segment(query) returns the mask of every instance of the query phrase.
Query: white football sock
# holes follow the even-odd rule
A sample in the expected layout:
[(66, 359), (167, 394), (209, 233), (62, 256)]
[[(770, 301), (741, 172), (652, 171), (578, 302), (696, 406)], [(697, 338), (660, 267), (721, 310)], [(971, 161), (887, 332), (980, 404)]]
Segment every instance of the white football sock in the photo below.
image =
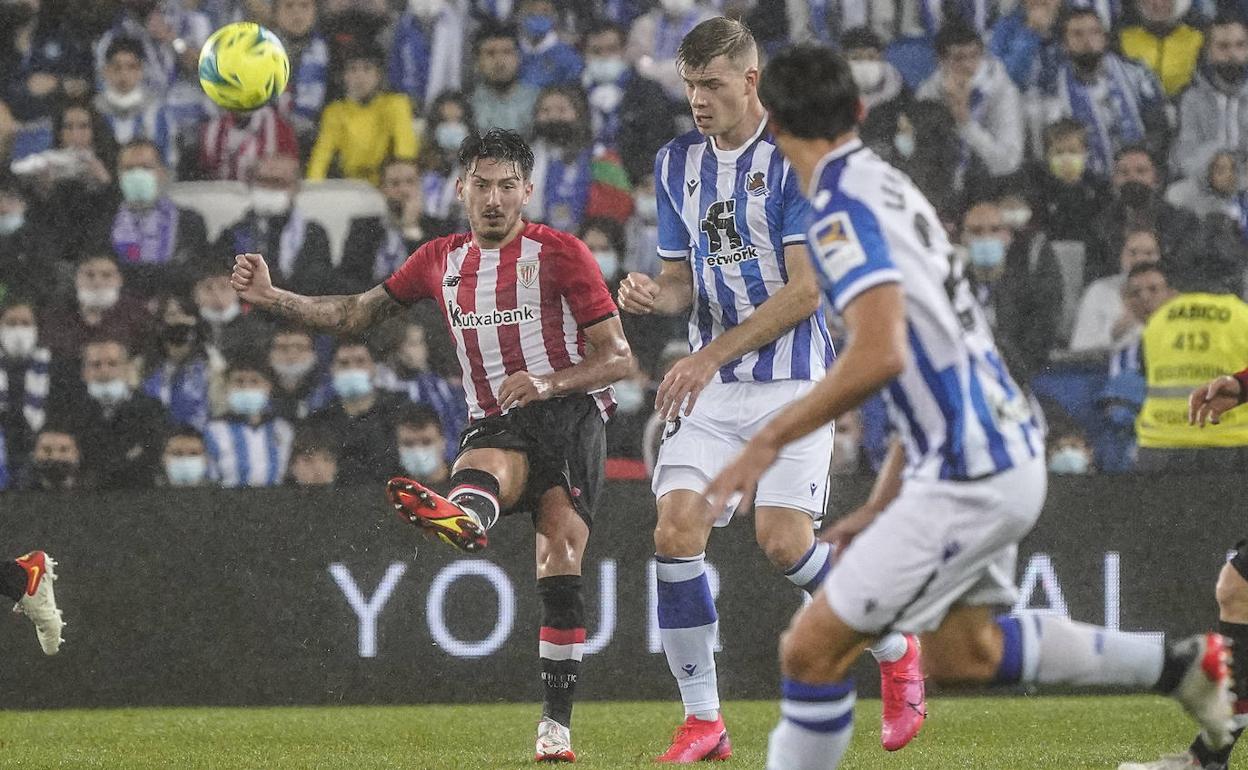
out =
[(852, 682), (812, 685), (784, 678), (782, 682), (781, 720), (771, 733), (768, 747), (767, 770), (831, 770), (837, 767), (851, 740), (855, 695)]
[(892, 633), (880, 639), (874, 646), (867, 648), (877, 662), (884, 663), (896, 662), (905, 656), (909, 648), (905, 635), (900, 633)]
[(1017, 612), (1021, 634), (1022, 660), (1021, 681), (1046, 684), (1107, 685), (1147, 688), (1154, 686), (1160, 677), (1165, 657), (1165, 642), (1160, 636), (1111, 630), (1075, 621), (1065, 617), (1032, 611)]
[(714, 657), (714, 644), (717, 637), (718, 619), (705, 569), (704, 553), (694, 557), (684, 558), (657, 557), (656, 570), (658, 603), (657, 610), (662, 645), (672, 673), (677, 680), (686, 714), (714, 721), (720, 707)]

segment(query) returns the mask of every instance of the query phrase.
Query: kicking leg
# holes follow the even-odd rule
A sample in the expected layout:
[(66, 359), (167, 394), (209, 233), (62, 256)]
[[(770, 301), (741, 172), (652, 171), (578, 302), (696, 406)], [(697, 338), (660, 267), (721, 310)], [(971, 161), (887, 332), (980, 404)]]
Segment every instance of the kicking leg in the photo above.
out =
[(27, 615), (35, 625), (38, 639), (45, 654), (50, 655), (56, 654), (62, 641), (61, 634), (64, 624), (61, 610), (57, 608), (54, 595), (53, 584), (57, 577), (54, 571), (56, 563), (49, 555), (42, 551), (34, 551), (11, 561), (0, 562), (0, 594), (15, 601), (14, 611)]

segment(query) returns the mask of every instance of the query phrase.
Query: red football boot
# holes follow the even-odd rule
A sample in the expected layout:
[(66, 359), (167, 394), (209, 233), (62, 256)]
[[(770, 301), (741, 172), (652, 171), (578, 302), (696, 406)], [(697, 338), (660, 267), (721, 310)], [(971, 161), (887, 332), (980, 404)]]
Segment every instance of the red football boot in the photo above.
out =
[(485, 548), (488, 543), (487, 534), (475, 517), (456, 504), (418, 482), (402, 477), (394, 477), (387, 484), (386, 493), (389, 500), (402, 519), (461, 551), (476, 552)]
[(665, 753), (655, 759), (656, 763), (689, 764), (705, 760), (726, 760), (732, 756), (731, 743), (721, 714), (713, 721), (702, 720), (690, 715), (674, 734), (671, 745)]
[(886, 750), (895, 751), (907, 745), (919, 731), (925, 719), (926, 713), (924, 676), (921, 665), (920, 647), (917, 638), (911, 635), (906, 635), (908, 649), (904, 656), (896, 662), (880, 662), (882, 709), (881, 743)]

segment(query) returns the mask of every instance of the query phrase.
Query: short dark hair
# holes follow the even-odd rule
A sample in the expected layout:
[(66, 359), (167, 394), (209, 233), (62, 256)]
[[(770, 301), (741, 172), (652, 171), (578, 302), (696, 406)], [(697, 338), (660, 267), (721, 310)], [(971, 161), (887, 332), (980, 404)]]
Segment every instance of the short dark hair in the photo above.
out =
[(190, 438), (198, 440), (201, 442), (205, 441), (203, 434), (198, 430), (192, 426), (185, 424), (174, 424), (165, 434), (165, 438), (164, 443), (167, 445), (169, 441), (175, 438)]
[(702, 69), (709, 65), (712, 60), (719, 56), (724, 56), (735, 62), (750, 52), (758, 53), (754, 36), (747, 26), (740, 21), (721, 16), (703, 21), (694, 27), (682, 40), (677, 51), (676, 62), (679, 69)]
[(870, 28), (864, 27), (856, 27), (846, 31), (841, 37), (840, 50), (845, 51), (856, 49), (868, 48), (882, 51), (885, 45), (879, 35)]
[(420, 166), (416, 158), (404, 157), (392, 155), (388, 155), (382, 162), (380, 166), (378, 180), (384, 179), (386, 173), (391, 167), (401, 165), (407, 165), (413, 167), (419, 172)]
[(291, 458), (322, 452), (330, 455), (337, 459), (339, 455), (338, 443), (325, 427), (314, 424), (310, 425), (305, 424), (298, 427), (292, 441)]
[(582, 46), (589, 37), (607, 33), (612, 33), (616, 34), (622, 44), (627, 41), (627, 32), (623, 26), (608, 19), (595, 19), (586, 26), (582, 36)]
[(1169, 276), (1166, 269), (1160, 261), (1147, 262), (1139, 263), (1131, 267), (1127, 275), (1127, 280), (1151, 272), (1156, 272), (1161, 274), (1168, 282)]
[(105, 52), (105, 62), (110, 61), (117, 53), (131, 53), (141, 62), (145, 60), (145, 51), (142, 43), (137, 39), (129, 37), (119, 37), (111, 41)]
[(93, 345), (118, 345), (122, 350), (127, 360), (133, 356), (130, 343), (117, 336), (98, 336), (88, 338), (82, 342), (79, 348), (79, 353), (85, 353), (86, 349)]
[(1225, 11), (1219, 11), (1209, 25), (1210, 30), (1214, 27), (1237, 25), (1243, 27), (1248, 27), (1248, 25), (1242, 17)]
[(165, 165), (165, 159), (161, 152), (160, 147), (153, 141), (147, 138), (141, 137), (130, 140), (120, 147), (118, 153), (118, 161), (122, 153), (129, 150), (144, 148), (150, 148), (156, 155), (158, 161), (161, 165)]
[(1104, 23), (1097, 11), (1090, 5), (1081, 7), (1068, 4), (1058, 16), (1057, 26), (1060, 36), (1065, 37), (1069, 23), (1075, 19), (1090, 16), (1096, 19), (1104, 29)]
[(438, 428), (441, 433), (443, 428), (440, 416), (432, 407), (427, 404), (410, 402), (405, 402), (400, 408), (394, 421), (396, 426), (406, 426), (416, 429), (420, 429), (432, 425)]
[(855, 128), (858, 121), (860, 106), (859, 92), (848, 63), (841, 55), (828, 48), (811, 44), (802, 44), (788, 47), (775, 56), (763, 71), (758, 88), (759, 96), (773, 123), (785, 131), (803, 139), (834, 139)]
[(1071, 117), (1063, 117), (1045, 126), (1043, 130), (1043, 143), (1046, 150), (1050, 148), (1057, 140), (1069, 136), (1079, 136), (1087, 144), (1087, 126)]
[(506, 23), (494, 21), (490, 21), (482, 24), (474, 35), (472, 41), (472, 52), (475, 57), (479, 53), (480, 48), (485, 42), (496, 39), (510, 39), (518, 48), (519, 42), (519, 36), (518, 27), (513, 23)]
[(348, 336), (337, 339), (334, 346), (334, 354), (345, 348), (363, 347), (367, 350), (371, 358), (377, 358), (367, 340), (362, 337), (354, 336)]
[(24, 201), (27, 199), (27, 195), (16, 176), (6, 172), (0, 174), (0, 196), (19, 198)]
[(953, 46), (961, 45), (978, 44), (982, 45), (983, 41), (979, 33), (975, 28), (960, 17), (955, 17), (944, 23), (936, 34), (934, 44), (938, 56), (943, 58)]
[(1150, 148), (1142, 142), (1132, 142), (1121, 147), (1114, 152), (1113, 157), (1115, 163), (1122, 158), (1128, 155), (1137, 154), (1142, 154), (1148, 157), (1151, 163), (1156, 167), (1158, 164)]
[(534, 165), (534, 157), (531, 149), (520, 134), (514, 131), (495, 127), (488, 130), (482, 135), (472, 130), (461, 145), (458, 158), (462, 173), (467, 174), (474, 168), (479, 160), (488, 158), (497, 161), (514, 163), (519, 169), (521, 178), (527, 180), (531, 175)]
[(229, 361), (224, 372), (225, 377), (237, 372), (256, 372), (272, 383), (276, 380), (269, 365), (260, 359), (258, 354), (242, 356)]
[(343, 62), (344, 66), (356, 61), (368, 61), (383, 69), (386, 57), (382, 48), (374, 43), (366, 42), (359, 42), (347, 48), (343, 55)]

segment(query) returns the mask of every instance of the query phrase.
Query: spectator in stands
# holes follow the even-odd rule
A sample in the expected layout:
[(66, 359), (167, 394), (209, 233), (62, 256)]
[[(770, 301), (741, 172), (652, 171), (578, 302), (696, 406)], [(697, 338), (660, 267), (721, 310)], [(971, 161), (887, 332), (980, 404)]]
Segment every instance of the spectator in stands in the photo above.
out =
[(1188, 394), (1209, 379), (1207, 372), (1229, 373), (1239, 371), (1248, 357), (1248, 304), (1215, 282), (1190, 282), (1188, 289), (1159, 307), (1142, 331), (1142, 356), (1148, 391), (1136, 423), (1138, 445), (1137, 469), (1143, 473), (1241, 473), (1248, 464), (1248, 417), (1241, 409), (1223, 414), (1218, 423), (1194, 427), (1187, 422)]
[(448, 482), (450, 475), (448, 456), (451, 450), (443, 433), (441, 421), (436, 411), (426, 404), (405, 404), (395, 419), (394, 438), (401, 473), (416, 481), (438, 488)]
[[(415, 321), (399, 321), (388, 328), (385, 343), (386, 357), (384, 362), (378, 364), (373, 380), (378, 389), (404, 395), (411, 402), (430, 406), (438, 413), (443, 428), (443, 434), (455, 441), (467, 422), (465, 401), (462, 389), (442, 376), (431, 366), (427, 326)], [(448, 447), (448, 457), (454, 458), (454, 447)]]
[(351, 221), (345, 241), (342, 261), (338, 269), (339, 279), (337, 293), (346, 294), (360, 293), (374, 287), (387, 278), (424, 242), (431, 239), (438, 225), (425, 214), (419, 167), (414, 160), (391, 157), (383, 164), (379, 188), (386, 201), (387, 211), (385, 215), (356, 218)]
[(293, 327), (281, 327), (274, 332), (269, 346), (268, 360), (274, 375), (274, 381), (271, 396), (273, 413), (293, 423), (300, 421), (328, 405), (334, 395), (332, 389), (325, 381), (319, 366), (312, 336), (306, 331)]
[(476, 124), (468, 98), (460, 92), (447, 92), (437, 97), (429, 108), (425, 131), (417, 164), (421, 171), (421, 190), (430, 233), (436, 236), (449, 234), (458, 229), (462, 214), (456, 190), (456, 182), (459, 176), (458, 151), (463, 141)]
[(1161, 306), (1178, 294), (1170, 285), (1168, 277), (1159, 261), (1137, 263), (1128, 272), (1123, 293), (1124, 306), (1136, 322), (1135, 326), (1119, 340), (1111, 353), (1108, 375), (1112, 378), (1124, 372), (1131, 372), (1142, 376), (1141, 333), (1145, 324)]
[(1109, 177), (1115, 156), (1123, 147), (1143, 142), (1154, 153), (1164, 157), (1169, 138), (1169, 124), (1164, 93), (1152, 72), (1140, 64), (1108, 50), (1106, 31), (1100, 16), (1091, 8), (1070, 7), (1061, 22), (1063, 56), (1052, 81), (1040, 85), (1041, 117), (1046, 125), (1062, 117), (1072, 117), (1087, 128), (1089, 144), (1088, 168), (1095, 176)]
[(185, 292), (190, 288), (183, 267), (201, 264), (206, 257), (208, 248), (205, 222), (197, 212), (177, 206), (167, 195), (168, 171), (155, 144), (145, 139), (138, 139), (124, 146), (118, 155), (117, 176), (122, 198), (113, 222), (111, 239), (114, 251), (130, 286), (145, 296), (171, 291)]
[(1092, 452), (1083, 429), (1072, 420), (1055, 420), (1050, 423), (1051, 428), (1048, 437), (1048, 469), (1051, 474), (1078, 476), (1094, 473), (1095, 469), (1092, 460)]
[(954, 116), (942, 101), (918, 100), (910, 104), (899, 118), (897, 131), (889, 159), (899, 168), (908, 174), (936, 209), (944, 222), (956, 224), (964, 207), (962, 202), (964, 191), (978, 188), (988, 180), (987, 168), (976, 154), (965, 155)]
[(206, 425), (210, 415), (210, 390), (215, 372), (222, 368), (219, 354), (207, 347), (202, 337), (202, 326), (195, 307), (188, 297), (167, 295), (157, 301), (156, 343), (144, 361), (145, 370), (141, 387), (145, 394), (161, 402), (174, 424), (189, 426), (201, 431)]
[(200, 317), (205, 323), (205, 342), (218, 351), (228, 360), (243, 357), (258, 358), (267, 348), (270, 325), (255, 313), (244, 313), (237, 296), (230, 285), (228, 267), (224, 267), (220, 270), (208, 271), (198, 277), (193, 288), (193, 298)]
[(341, 75), (345, 58), (358, 48), (380, 46), (383, 39), (388, 39), (391, 18), (387, 0), (326, 0), (320, 3), (322, 26), (331, 32), (329, 39), (331, 50), (331, 73), (335, 79)]
[(19, 296), (29, 298), (39, 304), (47, 303), (58, 287), (66, 288), (71, 271), (66, 264), (50, 252), (53, 247), (45, 234), (28, 219), (26, 193), (14, 178), (0, 174), (0, 302), (6, 297)]
[(405, 11), (398, 17), (389, 54), (388, 72), (390, 85), (398, 92), (406, 94), (416, 108), (427, 107), (443, 92), (462, 90), (463, 49), (467, 33), (469, 3), (465, 0), (410, 0)]
[(0, 432), (5, 443), (0, 449), (8, 458), (8, 467), (17, 468), (23, 464), (33, 445), (34, 436), (46, 423), (48, 411), (64, 398), (62, 381), (54, 375), (52, 353), (40, 343), (34, 306), (20, 300), (9, 300), (0, 310)]
[(965, 166), (971, 154), (979, 158), (992, 176), (1000, 177), (1013, 173), (1021, 165), (1024, 142), (1024, 126), (1020, 95), (999, 60), (985, 52), (983, 42), (973, 27), (959, 20), (943, 23), (935, 42), (940, 65), (938, 71), (916, 91), (917, 98), (942, 101), (953, 114), (961, 142), (961, 165)]
[(16, 488), (35, 491), (51, 491), (88, 488), (93, 486), (91, 478), (84, 472), (81, 452), (76, 434), (65, 425), (50, 425), (43, 428), (36, 437), (30, 459), (19, 473)]
[(17, 121), (27, 127), (30, 151), (40, 151), (48, 147), (47, 120), (55, 110), (57, 100), (63, 97), (82, 98), (89, 92), (93, 64), (89, 50), (75, 31), (44, 10), (41, 3), (28, 1), (0, 3), (0, 102), (8, 105)]
[(333, 486), (338, 478), (339, 456), (335, 438), (321, 430), (304, 426), (299, 428), (295, 435), (290, 466), (290, 478), (287, 482), (299, 486)]
[(521, 53), (519, 75), (520, 80), (540, 90), (549, 86), (572, 84), (579, 81), (583, 67), (583, 61), (574, 47), (560, 39), (558, 29), (558, 19), (554, 0), (519, 0), (516, 7), (516, 18), (520, 32), (519, 43)]
[(329, 81), (329, 47), (324, 37), (317, 28), (317, 0), (275, 0), (273, 7), (274, 30), (281, 39), (290, 60), (291, 72), (289, 84), (279, 103), (279, 111), (293, 126), (303, 149), (308, 151), (313, 143), (327, 97)]
[(266, 255), (274, 265), (274, 279), (294, 291), (313, 295), (326, 294), (332, 290), (335, 278), (331, 259), (329, 239), (325, 229), (318, 223), (308, 220), (295, 202), (300, 180), (298, 160), (292, 156), (276, 156), (260, 159), (250, 173), (250, 206), (241, 219), (227, 228), (221, 235), (213, 249), (217, 264), (232, 266), (235, 254), (260, 253)]
[(884, 44), (880, 37), (865, 26), (849, 30), (842, 37), (841, 43), (866, 110), (866, 115), (859, 127), (859, 134), (865, 143), (880, 152), (890, 149), (897, 130), (898, 119), (913, 97), (897, 68), (884, 58)]
[(143, 84), (143, 46), (136, 40), (124, 37), (113, 40), (106, 54), (103, 75), (104, 89), (93, 101), (97, 110), (108, 124), (118, 145), (124, 145), (138, 139), (147, 139), (157, 147), (166, 166), (176, 168), (177, 156), (176, 128), (164, 108), (160, 93), (148, 91)]
[(107, 53), (114, 40), (128, 38), (138, 41), (142, 49), (143, 79), (146, 86), (153, 93), (164, 94), (175, 85), (181, 72), (196, 72), (200, 47), (212, 31), (211, 22), (207, 16), (196, 11), (184, 9), (177, 3), (161, 3), (156, 0), (122, 0), (111, 29), (99, 38), (96, 45), (96, 68), (101, 74), (106, 66)]
[(988, 319), (1009, 369), (1025, 385), (1045, 366), (1054, 343), (1062, 308), (1062, 289), (1061, 276), (1056, 260), (1042, 233), (1022, 229), (1017, 236), (1004, 221), (1000, 203), (987, 199), (971, 205), (962, 219), (961, 242), (967, 253), (971, 286)]
[(1244, 160), (1241, 151), (1231, 148), (1214, 150), (1198, 173), (1174, 183), (1165, 191), (1165, 201), (1202, 219), (1212, 216), (1225, 216), (1234, 219), (1237, 223), (1241, 221), (1241, 168)]
[(1010, 77), (1020, 92), (1025, 93), (1051, 78), (1056, 69), (1061, 53), (1057, 32), (1058, 15), (1063, 5), (1062, 0), (1024, 0), (1017, 4), (1011, 13), (999, 19), (992, 29), (989, 47), (993, 55), (1002, 61)]
[(199, 140), (199, 175), (207, 179), (245, 181), (258, 160), (278, 156), (295, 157), (299, 156), (299, 145), (295, 129), (273, 105), (266, 105), (249, 113), (237, 113), (223, 110), (203, 126)]
[(639, 74), (624, 56), (625, 30), (609, 22), (596, 22), (586, 30), (582, 42), (585, 64), (582, 83), (587, 92), (594, 140), (597, 146), (616, 151), (633, 183), (652, 172), (656, 152), (678, 132), (675, 117), (679, 112), (658, 83)]
[(157, 481), (158, 485), (180, 488), (212, 485), (214, 481), (209, 475), (209, 464), (204, 436), (195, 428), (183, 425), (174, 429), (165, 440), (162, 456), (162, 475)]
[(637, 179), (635, 190), (635, 202), (633, 215), (626, 224), (625, 241), (627, 249), (623, 258), (625, 272), (641, 272), (651, 276), (659, 273), (660, 260), (657, 255), (657, 205), (656, 190), (652, 170)]
[(125, 292), (122, 273), (110, 253), (85, 257), (78, 265), (75, 275), (75, 301), (65, 306), (46, 308), (41, 324), (42, 339), (54, 355), (77, 356), (86, 341), (108, 338), (120, 341), (127, 349), (135, 346), (145, 339), (152, 327), (151, 319), (141, 300)]
[(1204, 38), (1200, 31), (1183, 22), (1182, 17), (1191, 4), (1185, 0), (1181, 5), (1175, 0), (1137, 0), (1136, 6), (1140, 16), (1140, 23), (1124, 27), (1120, 33), (1120, 46), (1124, 55), (1146, 65), (1158, 78), (1167, 97), (1174, 98), (1190, 83), (1196, 70)]
[(1195, 74), (1191, 86), (1183, 92), (1178, 101), (1179, 132), (1173, 148), (1170, 166), (1178, 177), (1198, 176), (1203, 172), (1202, 161), (1211, 152), (1226, 148), (1248, 151), (1248, 26), (1239, 18), (1223, 17), (1216, 20), (1209, 28), (1202, 65)]
[(345, 339), (338, 343), (331, 367), (332, 382), (336, 397), (330, 405), (312, 416), (309, 421), (334, 436), (340, 448), (339, 465), (341, 478), (347, 483), (354, 484), (369, 481), (385, 481), (388, 471), (397, 464), (392, 452), (392, 416), (403, 402), (400, 396), (376, 389), (373, 379), (376, 367), (372, 353), (364, 341)]
[(1150, 229), (1135, 229), (1127, 232), (1119, 248), (1119, 273), (1095, 280), (1087, 285), (1081, 298), (1070, 343), (1071, 351), (1108, 350), (1134, 330), (1138, 323), (1123, 301), (1123, 294), (1127, 275), (1136, 265), (1161, 262), (1162, 250), (1156, 233)]
[(703, 0), (660, 0), (657, 6), (636, 19), (629, 31), (625, 55), (640, 74), (661, 84), (670, 99), (683, 103), (685, 98), (683, 80), (676, 66), (676, 54), (681, 40), (698, 24), (717, 15), (714, 9)]
[(830, 473), (835, 476), (849, 476), (858, 475), (867, 464), (863, 462), (862, 433), (862, 419), (860, 411), (856, 409), (846, 413), (835, 421), (834, 444)]
[(307, 176), (309, 180), (326, 180), (334, 170), (335, 176), (365, 180), (377, 184), (382, 161), (388, 156), (415, 159), (418, 148), (411, 103), (405, 94), (382, 91), (384, 56), (379, 48), (365, 47), (346, 54), (343, 78), (345, 97), (329, 104), (322, 113), (320, 130), (309, 161)]
[(622, 256), (626, 251), (623, 228), (613, 220), (598, 218), (584, 220), (576, 236), (581, 239), (590, 250), (602, 273), (604, 279), (613, 295), (618, 287), (618, 282), (624, 276)]
[(103, 488), (144, 488), (152, 485), (160, 464), (161, 438), (167, 424), (167, 415), (161, 403), (133, 389), (134, 372), (129, 350), (122, 340), (101, 338), (86, 343), (81, 351), (82, 375), (87, 397), (75, 404), (71, 412), (76, 434), (80, 437), (83, 469)]
[(1096, 219), (1112, 200), (1108, 181), (1091, 173), (1087, 166), (1087, 128), (1072, 118), (1062, 118), (1047, 126), (1043, 132), (1044, 156), (1042, 166), (1033, 173), (1038, 200), (1036, 225), (1054, 241), (1075, 241), (1090, 245), (1097, 242)]
[(475, 62), (474, 80), (475, 84), (471, 97), (472, 111), (476, 121), (476, 130), (481, 133), (493, 127), (509, 129), (528, 135), (532, 125), (534, 107), (539, 89), (519, 80), (520, 57), (518, 35), (514, 25), (487, 23), (478, 30), (473, 41), (473, 54)]
[(271, 414), (272, 376), (265, 365), (240, 358), (227, 365), (225, 377), (227, 414), (209, 422), (205, 431), (205, 439), (212, 469), (210, 473), (223, 486), (229, 488), (278, 486), (284, 480), (291, 454), (293, 430), (289, 422)]

